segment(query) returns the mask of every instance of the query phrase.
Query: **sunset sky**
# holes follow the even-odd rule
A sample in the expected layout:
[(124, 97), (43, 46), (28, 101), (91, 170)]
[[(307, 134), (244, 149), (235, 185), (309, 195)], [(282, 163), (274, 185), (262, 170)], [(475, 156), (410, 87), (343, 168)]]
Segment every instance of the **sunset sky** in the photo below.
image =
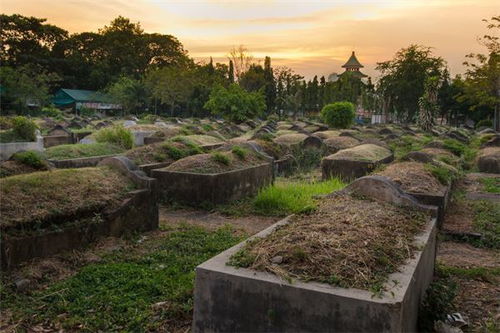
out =
[(50, 23), (57, 25), (71, 32), (96, 31), (117, 16), (121, 15), (140, 22), (145, 31), (176, 35), (194, 59), (202, 60), (212, 56), (217, 62), (227, 62), (226, 55), (233, 46), (245, 45), (257, 59), (270, 55), (274, 66), (286, 65), (308, 78), (343, 71), (340, 67), (348, 58), (352, 50), (356, 51), (359, 61), (365, 65), (364, 72), (376, 79), (378, 73), (374, 68), (377, 62), (390, 59), (396, 51), (413, 43), (434, 47), (435, 54), (443, 57), (448, 63), (453, 75), (464, 71), (462, 64), (467, 53), (485, 51), (476, 39), (486, 33), (485, 23), (480, 20), (500, 14), (500, 2), (496, 0), (415, 0), (401, 1), (386, 0), (370, 1), (364, 0), (298, 1), (291, 0), (227, 1), (208, 0), (202, 1), (180, 0), (176, 1), (160, 0), (0, 0), (1, 11), (6, 14), (19, 14), (47, 18)]

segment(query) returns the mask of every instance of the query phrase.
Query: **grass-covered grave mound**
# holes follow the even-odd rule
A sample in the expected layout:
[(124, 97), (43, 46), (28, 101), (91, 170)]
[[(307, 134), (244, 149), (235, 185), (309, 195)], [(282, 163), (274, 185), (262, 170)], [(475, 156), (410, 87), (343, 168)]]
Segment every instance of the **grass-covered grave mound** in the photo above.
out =
[(443, 195), (446, 191), (447, 187), (442, 183), (439, 180), (432, 172), (432, 167), (423, 163), (415, 162), (402, 162), (398, 163), (393, 163), (387, 166), (382, 170), (375, 173), (389, 178), (400, 186), (403, 191), (411, 193)]
[(182, 142), (188, 143), (192, 143), (201, 146), (205, 146), (223, 144), (224, 142), (219, 138), (213, 137), (215, 136), (205, 135), (187, 135), (185, 136), (178, 136), (173, 138), (172, 140)]
[(202, 148), (198, 145), (187, 140), (181, 141), (183, 140), (174, 141), (170, 140), (168, 141), (137, 147), (126, 152), (125, 156), (133, 161), (135, 164), (140, 165), (158, 163), (173, 162), (182, 158), (193, 155), (203, 153)]
[(285, 134), (275, 138), (273, 141), (278, 144), (287, 146), (298, 145), (302, 143), (308, 136), (308, 135), (300, 133), (296, 133), (294, 134)]
[(91, 143), (89, 144), (67, 144), (55, 146), (46, 149), (45, 154), (46, 158), (50, 160), (60, 160), (80, 158), (101, 156), (118, 154), (122, 153), (125, 149), (113, 144), (105, 143)]
[(74, 219), (92, 216), (101, 212), (118, 207), (135, 186), (129, 179), (118, 172), (106, 167), (98, 168), (62, 169), (14, 176), (0, 179), (0, 195), (2, 199), (0, 228), (4, 231), (11, 228), (24, 230), (66, 223)]
[(200, 154), (187, 157), (179, 160), (173, 163), (169, 166), (163, 169), (169, 171), (186, 172), (193, 173), (208, 174), (219, 173), (243, 169), (259, 165), (266, 163), (263, 158), (252, 151), (236, 146), (230, 151), (219, 151), (206, 154)]
[(338, 195), (332, 198), (323, 199), (315, 211), (309, 214), (291, 216), (289, 223), (277, 228), (268, 236), (250, 241), (230, 259), (229, 264), (235, 266), (270, 272), (288, 280), (297, 279), (304, 281), (317, 281), (347, 288), (351, 287), (378, 292), (382, 291), (384, 283), (390, 274), (395, 273), (404, 262), (412, 257), (416, 247), (414, 242), (415, 236), (422, 231), (429, 217), (420, 212), (406, 207), (402, 208), (394, 205), (346, 195)]
[(354, 138), (346, 136), (338, 136), (336, 137), (330, 137), (324, 140), (324, 142), (329, 152), (334, 153), (340, 150), (355, 147), (353, 146), (359, 145), (360, 141)]
[(391, 151), (383, 147), (377, 145), (371, 144), (363, 144), (354, 147), (338, 151), (338, 152), (326, 158), (334, 159), (358, 161), (367, 162), (377, 162), (391, 156)]

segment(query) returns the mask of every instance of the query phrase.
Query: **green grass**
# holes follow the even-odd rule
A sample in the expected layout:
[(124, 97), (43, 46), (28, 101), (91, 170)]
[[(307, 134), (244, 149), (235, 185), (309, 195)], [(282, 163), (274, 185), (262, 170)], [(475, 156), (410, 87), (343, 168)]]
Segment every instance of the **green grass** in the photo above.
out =
[(62, 145), (51, 147), (47, 149), (45, 154), (48, 159), (59, 160), (75, 158), (88, 157), (116, 154), (122, 153), (125, 150), (120, 147), (111, 144), (105, 143), (95, 143), (91, 144), (72, 144)]
[[(133, 332), (156, 331), (173, 331), (176, 325), (189, 323), (192, 316), (195, 267), (205, 261), (242, 240), (242, 236), (237, 236), (230, 227), (224, 227), (212, 232), (202, 228), (183, 225), (177, 230), (160, 239), (138, 245), (131, 249), (116, 251), (105, 257), (102, 262), (88, 265), (80, 270), (76, 275), (51, 285), (46, 289), (38, 291), (30, 295), (15, 292), (8, 287), (2, 287), (1, 291), (2, 309), (8, 309), (26, 325), (35, 325), (41, 322), (56, 323), (66, 330), (101, 331), (126, 331)], [(160, 302), (165, 302), (158, 309), (152, 305)]]
[(344, 183), (338, 179), (334, 178), (326, 181), (312, 182), (299, 182), (287, 181), (277, 182), (273, 185), (269, 186), (264, 189), (253, 199), (252, 204), (253, 211), (257, 214), (272, 216), (283, 216), (295, 213), (307, 212), (315, 208), (316, 204), (313, 198), (316, 195), (327, 194), (345, 187)]
[(447, 276), (445, 277), (455, 276), (468, 279), (473, 279), (478, 280), (489, 281), (493, 282), (496, 277), (500, 276), (500, 268), (475, 267), (471, 268), (464, 268), (444, 265), (440, 264), (442, 265), (437, 265), (436, 270), (440, 276)]
[(410, 152), (415, 151), (421, 150), (425, 145), (432, 141), (432, 137), (428, 136), (419, 137), (404, 135), (399, 139), (389, 145), (392, 151), (394, 151), (394, 155), (396, 160), (400, 159)]
[(236, 155), (239, 158), (243, 160), (244, 159), (245, 159), (248, 153), (249, 152), (245, 149), (239, 146), (233, 146), (232, 149), (232, 153)]
[(480, 181), (483, 185), (486, 192), (493, 193), (500, 193), (500, 177), (484, 177), (486, 178), (481, 178)]
[(216, 162), (228, 166), (231, 162), (228, 156), (224, 155), (223, 154), (219, 152), (214, 152), (216, 153), (212, 153), (211, 159)]
[(483, 235), (479, 245), (491, 248), (500, 249), (500, 204), (488, 201), (479, 201), (471, 203), (474, 211), (474, 226), (477, 231)]
[(449, 185), (459, 176), (454, 172), (453, 172), (451, 168), (449, 168), (444, 165), (437, 165), (429, 164), (429, 163), (425, 165), (425, 168), (433, 174), (439, 181), (441, 183), (444, 185)]

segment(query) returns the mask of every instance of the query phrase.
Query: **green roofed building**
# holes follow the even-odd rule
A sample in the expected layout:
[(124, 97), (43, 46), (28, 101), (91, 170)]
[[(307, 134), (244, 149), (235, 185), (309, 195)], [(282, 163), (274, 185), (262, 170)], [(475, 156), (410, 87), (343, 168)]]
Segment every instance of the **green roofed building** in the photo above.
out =
[(59, 89), (55, 94), (53, 98), (53, 102), (55, 106), (63, 108), (67, 108), (71, 107), (75, 110), (79, 110), (83, 108), (98, 110), (112, 110), (121, 109), (121, 106), (118, 104), (114, 104), (110, 103), (109, 97), (102, 93), (95, 91), (87, 90), (65, 89)]
[(355, 51), (352, 51), (352, 53), (350, 57), (346, 63), (341, 67), (346, 69), (345, 70), (342, 74), (338, 75), (335, 73), (330, 74), (328, 78), (329, 81), (332, 82), (336, 81), (339, 77), (348, 73), (360, 79), (367, 77), (367, 75), (366, 75), (359, 70), (364, 67), (358, 60), (355, 55)]

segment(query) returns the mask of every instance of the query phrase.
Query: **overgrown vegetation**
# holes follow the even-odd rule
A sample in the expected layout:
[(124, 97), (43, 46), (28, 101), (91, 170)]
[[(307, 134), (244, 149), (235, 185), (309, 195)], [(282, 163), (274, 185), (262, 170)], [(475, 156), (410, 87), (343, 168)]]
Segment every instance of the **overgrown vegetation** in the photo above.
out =
[[(346, 288), (354, 288), (370, 290), (377, 296), (387, 290), (385, 285), (388, 276), (399, 269), (417, 248), (413, 239), (429, 218), (420, 212), (386, 203), (356, 198), (346, 195), (339, 195), (332, 198), (320, 200), (317, 210), (311, 213), (292, 216), (288, 224), (276, 229), (264, 238), (257, 238), (252, 242), (247, 243), (240, 251), (231, 258), (230, 264), (239, 267), (247, 267), (255, 270), (271, 272), (289, 281), (295, 279), (327, 283)], [(272, 259), (281, 256), (281, 262), (277, 264)], [(399, 282), (391, 281), (395, 285)]]
[(249, 152), (245, 149), (239, 146), (233, 146), (231, 151), (232, 151), (233, 155), (234, 154), (239, 158), (243, 160), (245, 159), (248, 153)]
[(10, 129), (4, 131), (0, 131), (0, 143), (15, 142), (30, 142), (36, 140), (36, 133), (37, 127), (35, 123), (31, 120), (23, 116), (18, 116), (9, 120), (10, 124), (7, 123), (7, 121), (4, 121), (5, 125), (9, 125)]
[(215, 152), (211, 154), (212, 156), (211, 155), (212, 160), (218, 163), (228, 166), (230, 163), (231, 162), (228, 156), (223, 154), (219, 152)]
[(47, 164), (40, 152), (30, 151), (26, 151), (24, 152), (19, 152), (14, 154), (11, 158), (14, 160), (36, 169), (41, 169), (46, 168)]
[(123, 152), (125, 150), (121, 147), (117, 146), (113, 144), (105, 143), (94, 143), (90, 144), (69, 144), (54, 146), (46, 149), (45, 156), (46, 154), (47, 159), (58, 160), (77, 158), (89, 157), (109, 155), (118, 154)]
[(126, 150), (131, 149), (134, 145), (134, 138), (132, 132), (120, 125), (116, 125), (112, 127), (103, 128), (98, 131), (94, 134), (95, 140), (99, 143), (107, 143), (115, 145), (120, 147)]
[(427, 163), (426, 165), (425, 163), (425, 168), (432, 173), (434, 177), (436, 177), (439, 181), (441, 183), (444, 185), (450, 185), (458, 176), (459, 175), (450, 168), (445, 165), (440, 165)]
[(189, 329), (192, 316), (195, 267), (205, 261), (242, 240), (243, 236), (237, 234), (229, 227), (224, 227), (212, 232), (199, 227), (183, 225), (165, 236), (141, 244), (137, 243), (125, 249), (116, 251), (104, 257), (99, 263), (91, 264), (79, 270), (76, 275), (48, 286), (31, 294), (18, 293), (9, 286), (5, 285), (1, 289), (1, 309), (13, 312), (13, 321), (19, 321), (21, 327), (30, 327), (49, 322), (51, 327), (69, 331), (77, 330), (90, 331), (173, 331)]
[(496, 249), (500, 249), (500, 204), (495, 202), (485, 201), (476, 201), (471, 203), (474, 211), (474, 226), (477, 231), (482, 234), (481, 238), (478, 245)]
[(321, 116), (324, 122), (330, 126), (334, 128), (348, 128), (353, 124), (355, 116), (355, 112), (354, 105), (349, 102), (336, 102), (334, 103), (325, 105), (321, 111)]
[(485, 177), (479, 179), (483, 186), (485, 191), (491, 193), (500, 193), (500, 177)]

